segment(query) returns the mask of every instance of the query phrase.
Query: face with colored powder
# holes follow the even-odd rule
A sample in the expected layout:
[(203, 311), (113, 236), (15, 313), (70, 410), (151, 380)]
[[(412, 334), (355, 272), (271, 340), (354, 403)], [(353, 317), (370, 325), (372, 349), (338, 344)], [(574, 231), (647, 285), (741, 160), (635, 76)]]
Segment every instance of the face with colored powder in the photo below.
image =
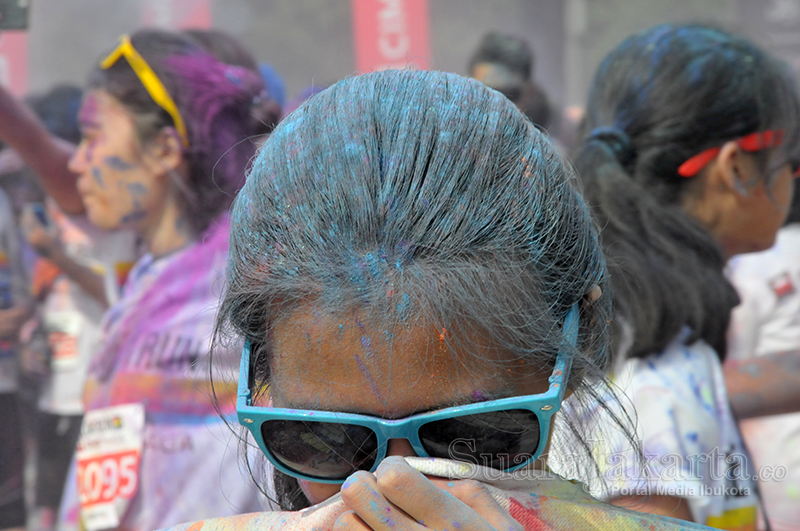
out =
[(166, 192), (164, 175), (165, 171), (140, 143), (136, 130), (134, 116), (114, 98), (103, 90), (93, 90), (86, 95), (79, 116), (83, 138), (69, 164), (70, 170), (79, 175), (78, 188), (91, 222), (104, 229), (132, 228), (141, 230), (151, 220)]
[[(509, 362), (509, 356), (493, 345), (488, 337), (475, 332), (474, 328), (464, 327), (464, 331), (444, 330), (419, 321), (387, 328), (383, 322), (370, 319), (358, 311), (342, 315), (323, 314), (311, 306), (294, 311), (275, 322), (272, 329), (272, 345), (270, 398), (276, 407), (356, 413), (392, 419), (404, 418), (414, 414), (469, 403), (513, 396), (541, 393), (547, 390), (552, 367), (528, 367), (518, 361)], [(342, 485), (313, 483), (301, 480), (300, 484), (310, 502), (317, 503), (337, 493)], [(408, 440), (395, 438), (389, 442), (388, 455), (413, 456), (414, 452)], [(460, 344), (469, 344), (469, 352), (458, 352)], [(467, 341), (455, 341), (463, 334)]]

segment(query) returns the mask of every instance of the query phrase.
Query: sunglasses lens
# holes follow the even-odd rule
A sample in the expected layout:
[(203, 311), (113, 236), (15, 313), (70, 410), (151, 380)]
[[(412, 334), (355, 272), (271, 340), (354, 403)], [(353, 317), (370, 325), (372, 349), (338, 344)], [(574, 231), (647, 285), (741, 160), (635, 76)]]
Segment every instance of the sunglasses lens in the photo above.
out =
[(377, 435), (370, 429), (359, 425), (285, 420), (270, 420), (263, 423), (261, 427), (262, 436), (267, 448), (274, 458), (290, 470), (310, 477), (335, 480), (344, 479), (357, 470), (370, 470), (374, 464), (377, 456), (378, 442)]
[(540, 428), (539, 421), (535, 413), (529, 410), (517, 409), (483, 413), (440, 420), (424, 424), (419, 428), (418, 433), (421, 443), (430, 456), (464, 461), (501, 470), (510, 469), (527, 461), (538, 449), (540, 437)]

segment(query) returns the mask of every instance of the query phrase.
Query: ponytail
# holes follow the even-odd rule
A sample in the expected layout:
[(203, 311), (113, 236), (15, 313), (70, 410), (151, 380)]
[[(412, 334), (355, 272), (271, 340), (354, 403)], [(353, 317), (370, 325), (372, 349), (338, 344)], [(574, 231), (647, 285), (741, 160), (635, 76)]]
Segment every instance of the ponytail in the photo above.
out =
[[(725, 262), (721, 251), (712, 236), (678, 206), (660, 201), (624, 167), (634, 164), (635, 152), (627, 134), (618, 128), (602, 128), (591, 133), (574, 161), (584, 186), (584, 193), (593, 210), (594, 216), (601, 229), (601, 238), (607, 257), (616, 314), (614, 336), (616, 345), (630, 345), (624, 356), (640, 358), (662, 351), (685, 327), (690, 330), (689, 343), (702, 338), (724, 356), (726, 331), (731, 309), (739, 302), (735, 291), (721, 273)], [(623, 337), (626, 329), (633, 329), (633, 337)]]

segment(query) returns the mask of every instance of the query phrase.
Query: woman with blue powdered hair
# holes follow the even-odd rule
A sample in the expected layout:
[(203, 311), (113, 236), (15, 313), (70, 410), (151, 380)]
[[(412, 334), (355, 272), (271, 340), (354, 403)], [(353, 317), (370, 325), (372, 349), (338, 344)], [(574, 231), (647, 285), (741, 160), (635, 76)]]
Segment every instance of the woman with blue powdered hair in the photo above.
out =
[[(589, 498), (580, 485), (567, 482), (545, 470), (549, 446), (571, 439), (584, 448), (583, 462), (592, 462), (579, 415), (554, 417), (567, 393), (578, 403), (597, 404), (608, 359), (610, 308), (605, 263), (589, 212), (578, 192), (570, 169), (546, 138), (505, 97), (474, 80), (439, 72), (385, 71), (343, 80), (310, 99), (281, 123), (260, 150), (232, 212), (227, 286), (217, 321), (216, 345), (244, 342), (237, 409), (248, 442), (257, 444), (274, 468), (273, 481), (263, 489), (285, 510), (188, 524), (176, 529), (521, 529), (674, 529), (674, 520), (630, 512)], [(626, 419), (613, 417), (622, 428)]]

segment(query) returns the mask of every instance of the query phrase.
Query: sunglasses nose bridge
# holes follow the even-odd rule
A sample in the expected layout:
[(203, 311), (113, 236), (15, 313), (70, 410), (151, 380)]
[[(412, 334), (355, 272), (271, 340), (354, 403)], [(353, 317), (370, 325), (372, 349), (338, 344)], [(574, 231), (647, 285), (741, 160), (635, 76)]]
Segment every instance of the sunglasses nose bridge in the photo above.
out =
[(382, 420), (376, 425), (371, 427), (378, 435), (380, 449), (379, 453), (383, 454), (381, 460), (386, 457), (392, 456), (411, 457), (417, 456), (422, 457), (428, 456), (423, 447), (419, 439), (418, 432), (419, 422), (412, 418), (397, 420)]

